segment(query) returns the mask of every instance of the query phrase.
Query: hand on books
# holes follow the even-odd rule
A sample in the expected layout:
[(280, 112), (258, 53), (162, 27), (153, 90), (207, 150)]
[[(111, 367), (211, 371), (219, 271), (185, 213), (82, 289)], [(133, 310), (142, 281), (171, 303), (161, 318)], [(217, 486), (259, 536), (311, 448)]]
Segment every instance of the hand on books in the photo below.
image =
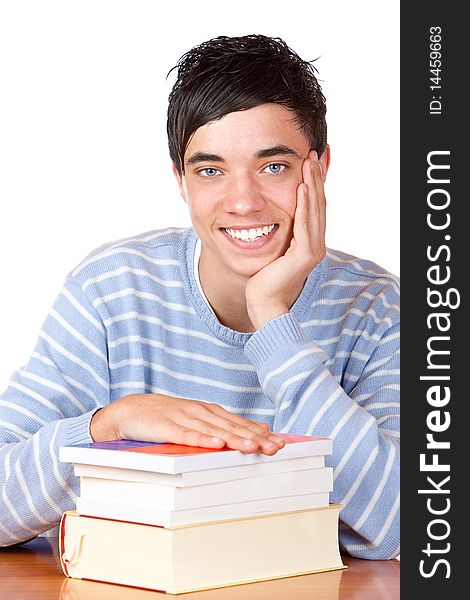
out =
[(297, 189), (297, 201), (293, 221), (293, 236), (286, 253), (263, 268), (248, 280), (245, 292), (249, 317), (256, 330), (270, 320), (288, 312), (300, 293), (309, 273), (326, 255), (325, 233), (326, 221), (326, 200), (323, 186), (329, 163), (329, 148), (328, 146), (319, 161), (316, 151), (311, 150), (302, 165), (302, 180)]
[(179, 444), (212, 448), (221, 448), (226, 447), (247, 453), (258, 452), (268, 455), (272, 455), (285, 445), (284, 439), (270, 432), (267, 424), (252, 421), (231, 413), (216, 404), (167, 396), (160, 394), (132, 394), (119, 399), (94, 414), (90, 426), (91, 436), (95, 442), (119, 439), (127, 439), (143, 441), (164, 441)]

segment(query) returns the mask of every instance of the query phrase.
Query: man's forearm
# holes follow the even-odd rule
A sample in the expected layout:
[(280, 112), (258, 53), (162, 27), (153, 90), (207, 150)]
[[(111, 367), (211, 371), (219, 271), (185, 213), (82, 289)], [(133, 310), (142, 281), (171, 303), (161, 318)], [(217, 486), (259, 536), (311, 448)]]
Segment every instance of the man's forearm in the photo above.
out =
[(358, 394), (366, 394), (374, 408), (373, 413), (364, 408), (364, 397), (359, 404), (354, 396), (349, 396), (326, 366), (330, 358), (319, 345), (308, 339), (293, 314), (289, 313), (270, 322), (253, 335), (245, 350), (256, 369), (264, 392), (272, 401), (276, 409), (274, 431), (333, 437), (333, 455), (327, 459), (333, 468), (335, 479), (330, 501), (343, 504), (341, 519), (352, 528), (344, 538), (344, 549), (356, 556), (379, 559), (395, 556), (399, 542), (399, 480), (398, 421), (386, 406), (398, 402), (398, 367), (397, 339), (390, 333), (390, 360), (380, 368), (390, 373), (386, 382), (372, 373), (357, 386)]
[[(0, 512), (2, 516), (0, 526), (0, 546), (8, 546), (28, 540), (57, 525), (64, 511), (74, 508), (79, 482), (73, 474), (73, 466), (58, 461), (58, 450), (60, 445), (91, 442), (88, 429), (92, 412), (46, 425), (29, 438), (20, 442), (9, 442), (0, 448), (0, 463), (4, 465), (4, 469), (0, 470)], [(12, 437), (6, 424), (0, 432), (0, 441)], [(12, 433), (16, 429), (12, 426)]]

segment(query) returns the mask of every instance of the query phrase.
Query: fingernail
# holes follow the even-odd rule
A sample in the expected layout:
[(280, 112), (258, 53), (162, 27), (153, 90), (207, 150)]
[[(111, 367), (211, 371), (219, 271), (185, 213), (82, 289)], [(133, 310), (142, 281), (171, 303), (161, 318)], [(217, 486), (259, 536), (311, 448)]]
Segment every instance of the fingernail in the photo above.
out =
[(212, 442), (217, 444), (221, 442), (222, 440), (220, 438), (214, 437), (212, 438)]
[(245, 441), (243, 442), (245, 446), (248, 446), (253, 444), (254, 442), (251, 440), (245, 439), (247, 440), (243, 440)]

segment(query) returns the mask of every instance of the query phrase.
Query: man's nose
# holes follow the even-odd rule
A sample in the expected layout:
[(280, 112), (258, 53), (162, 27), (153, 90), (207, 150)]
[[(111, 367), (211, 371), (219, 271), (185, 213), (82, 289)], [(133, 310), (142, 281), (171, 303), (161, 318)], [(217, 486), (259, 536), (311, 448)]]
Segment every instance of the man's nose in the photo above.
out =
[(256, 178), (247, 174), (235, 177), (228, 183), (224, 193), (224, 208), (226, 212), (242, 215), (247, 215), (253, 212), (263, 211), (266, 205), (265, 199), (260, 186)]

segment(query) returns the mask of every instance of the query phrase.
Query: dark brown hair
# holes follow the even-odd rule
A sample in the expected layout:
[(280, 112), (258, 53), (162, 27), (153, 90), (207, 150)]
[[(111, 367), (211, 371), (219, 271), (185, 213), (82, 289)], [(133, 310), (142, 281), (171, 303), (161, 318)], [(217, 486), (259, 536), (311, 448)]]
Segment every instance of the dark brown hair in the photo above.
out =
[(248, 35), (241, 37), (217, 37), (195, 47), (181, 57), (177, 64), (170, 72), (177, 68), (177, 78), (169, 97), (167, 127), (170, 156), (180, 174), (184, 173), (184, 154), (192, 136), (197, 129), (232, 112), (250, 109), (265, 103), (277, 103), (294, 112), (299, 126), (320, 157), (326, 146), (327, 133), (325, 99), (315, 75), (316, 69), (311, 62), (302, 60), (282, 39), (256, 35)]

